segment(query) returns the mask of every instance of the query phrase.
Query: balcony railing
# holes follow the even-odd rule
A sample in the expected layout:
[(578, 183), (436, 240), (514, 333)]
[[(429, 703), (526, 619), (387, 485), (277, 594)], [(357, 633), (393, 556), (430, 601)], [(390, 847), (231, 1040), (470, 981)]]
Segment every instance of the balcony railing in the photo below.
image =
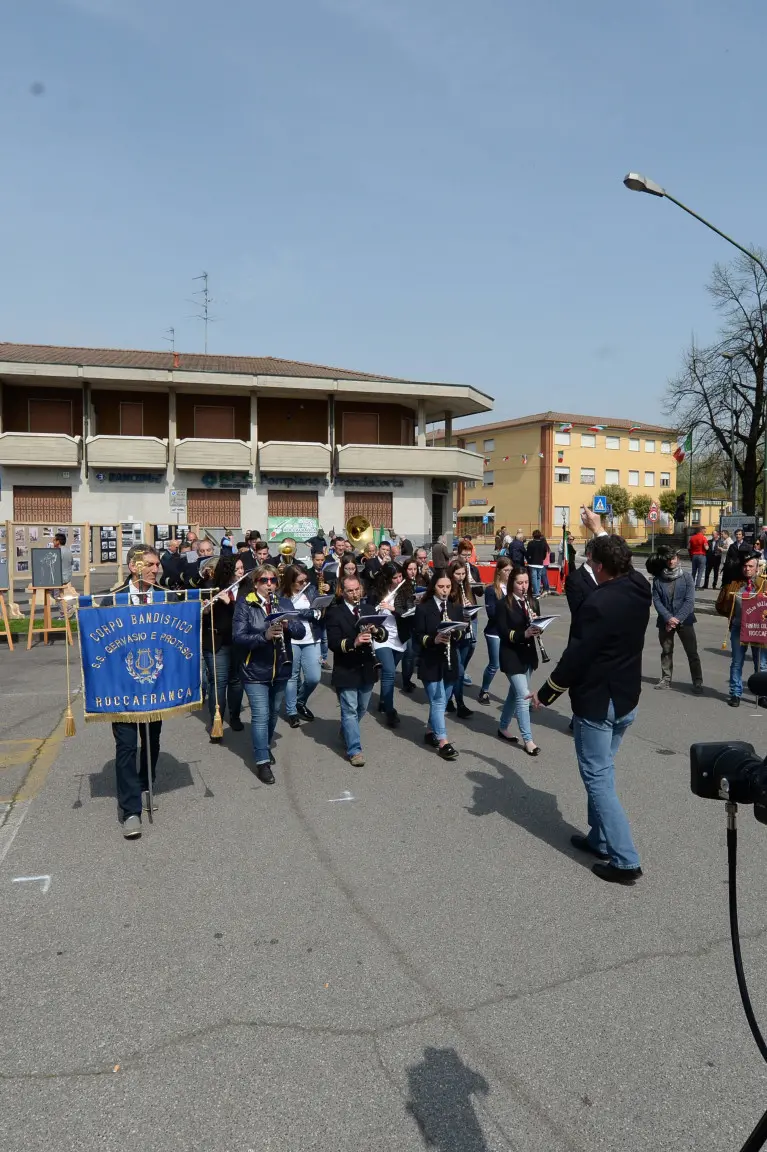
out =
[(80, 436), (52, 433), (5, 432), (0, 435), (0, 465), (28, 467), (42, 467), (75, 468), (79, 467), (82, 440)]
[(87, 439), (86, 444), (87, 461), (91, 468), (112, 468), (139, 469), (150, 468), (163, 470), (167, 467), (168, 451), (168, 440), (149, 436), (124, 436), (98, 435)]
[(250, 443), (237, 439), (188, 438), (176, 441), (175, 452), (175, 465), (178, 470), (205, 470), (209, 469), (239, 471), (249, 471), (252, 465)]
[(297, 472), (323, 475), (329, 473), (331, 462), (331, 453), (329, 445), (318, 442), (268, 441), (259, 444), (259, 467), (262, 473), (286, 473)]
[(484, 458), (479, 454), (452, 447), (435, 447), (348, 444), (337, 447), (337, 470), (339, 474), (394, 475), (451, 478), (449, 479), (482, 480)]

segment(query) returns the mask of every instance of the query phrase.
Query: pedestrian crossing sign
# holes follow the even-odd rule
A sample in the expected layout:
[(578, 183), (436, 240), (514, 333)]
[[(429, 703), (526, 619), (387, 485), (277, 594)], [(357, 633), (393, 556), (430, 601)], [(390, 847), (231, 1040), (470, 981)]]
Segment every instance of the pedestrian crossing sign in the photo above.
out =
[(593, 499), (593, 512), (600, 514), (608, 514), (608, 503), (606, 495), (595, 495)]

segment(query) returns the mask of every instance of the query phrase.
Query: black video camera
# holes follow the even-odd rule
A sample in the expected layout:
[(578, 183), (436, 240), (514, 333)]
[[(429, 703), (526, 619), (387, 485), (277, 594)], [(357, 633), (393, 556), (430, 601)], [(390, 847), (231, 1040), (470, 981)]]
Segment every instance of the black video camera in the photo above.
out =
[[(767, 824), (767, 757), (763, 760), (757, 756), (753, 745), (744, 741), (694, 743), (690, 748), (691, 789), (694, 794), (703, 798), (724, 800), (740, 804), (754, 804), (754, 816), (761, 822)], [(748, 689), (757, 696), (767, 695), (767, 673), (756, 673), (749, 678)]]

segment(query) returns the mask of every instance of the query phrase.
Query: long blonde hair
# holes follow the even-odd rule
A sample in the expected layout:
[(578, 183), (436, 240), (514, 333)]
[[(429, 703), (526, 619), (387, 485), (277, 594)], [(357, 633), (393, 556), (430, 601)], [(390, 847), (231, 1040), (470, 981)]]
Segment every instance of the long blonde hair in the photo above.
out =
[[(505, 571), (510, 571), (514, 568), (511, 560), (507, 557), (501, 557), (496, 563), (496, 568), (493, 581), (493, 587), (498, 600), (503, 599), (503, 594), (501, 586), (501, 574)], [(508, 578), (506, 582), (508, 586)]]

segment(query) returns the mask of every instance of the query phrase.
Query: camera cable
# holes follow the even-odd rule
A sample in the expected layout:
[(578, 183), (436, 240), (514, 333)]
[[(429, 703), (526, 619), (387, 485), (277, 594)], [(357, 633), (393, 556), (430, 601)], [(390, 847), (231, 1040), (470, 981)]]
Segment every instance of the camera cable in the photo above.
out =
[(726, 835), (728, 870), (728, 896), (730, 928), (734, 962), (737, 982), (745, 1014), (757, 1047), (764, 1060), (767, 1061), (767, 1045), (756, 1020), (747, 986), (743, 965), (739, 932), (737, 898), (737, 805), (731, 802), (727, 802), (727, 830)]

